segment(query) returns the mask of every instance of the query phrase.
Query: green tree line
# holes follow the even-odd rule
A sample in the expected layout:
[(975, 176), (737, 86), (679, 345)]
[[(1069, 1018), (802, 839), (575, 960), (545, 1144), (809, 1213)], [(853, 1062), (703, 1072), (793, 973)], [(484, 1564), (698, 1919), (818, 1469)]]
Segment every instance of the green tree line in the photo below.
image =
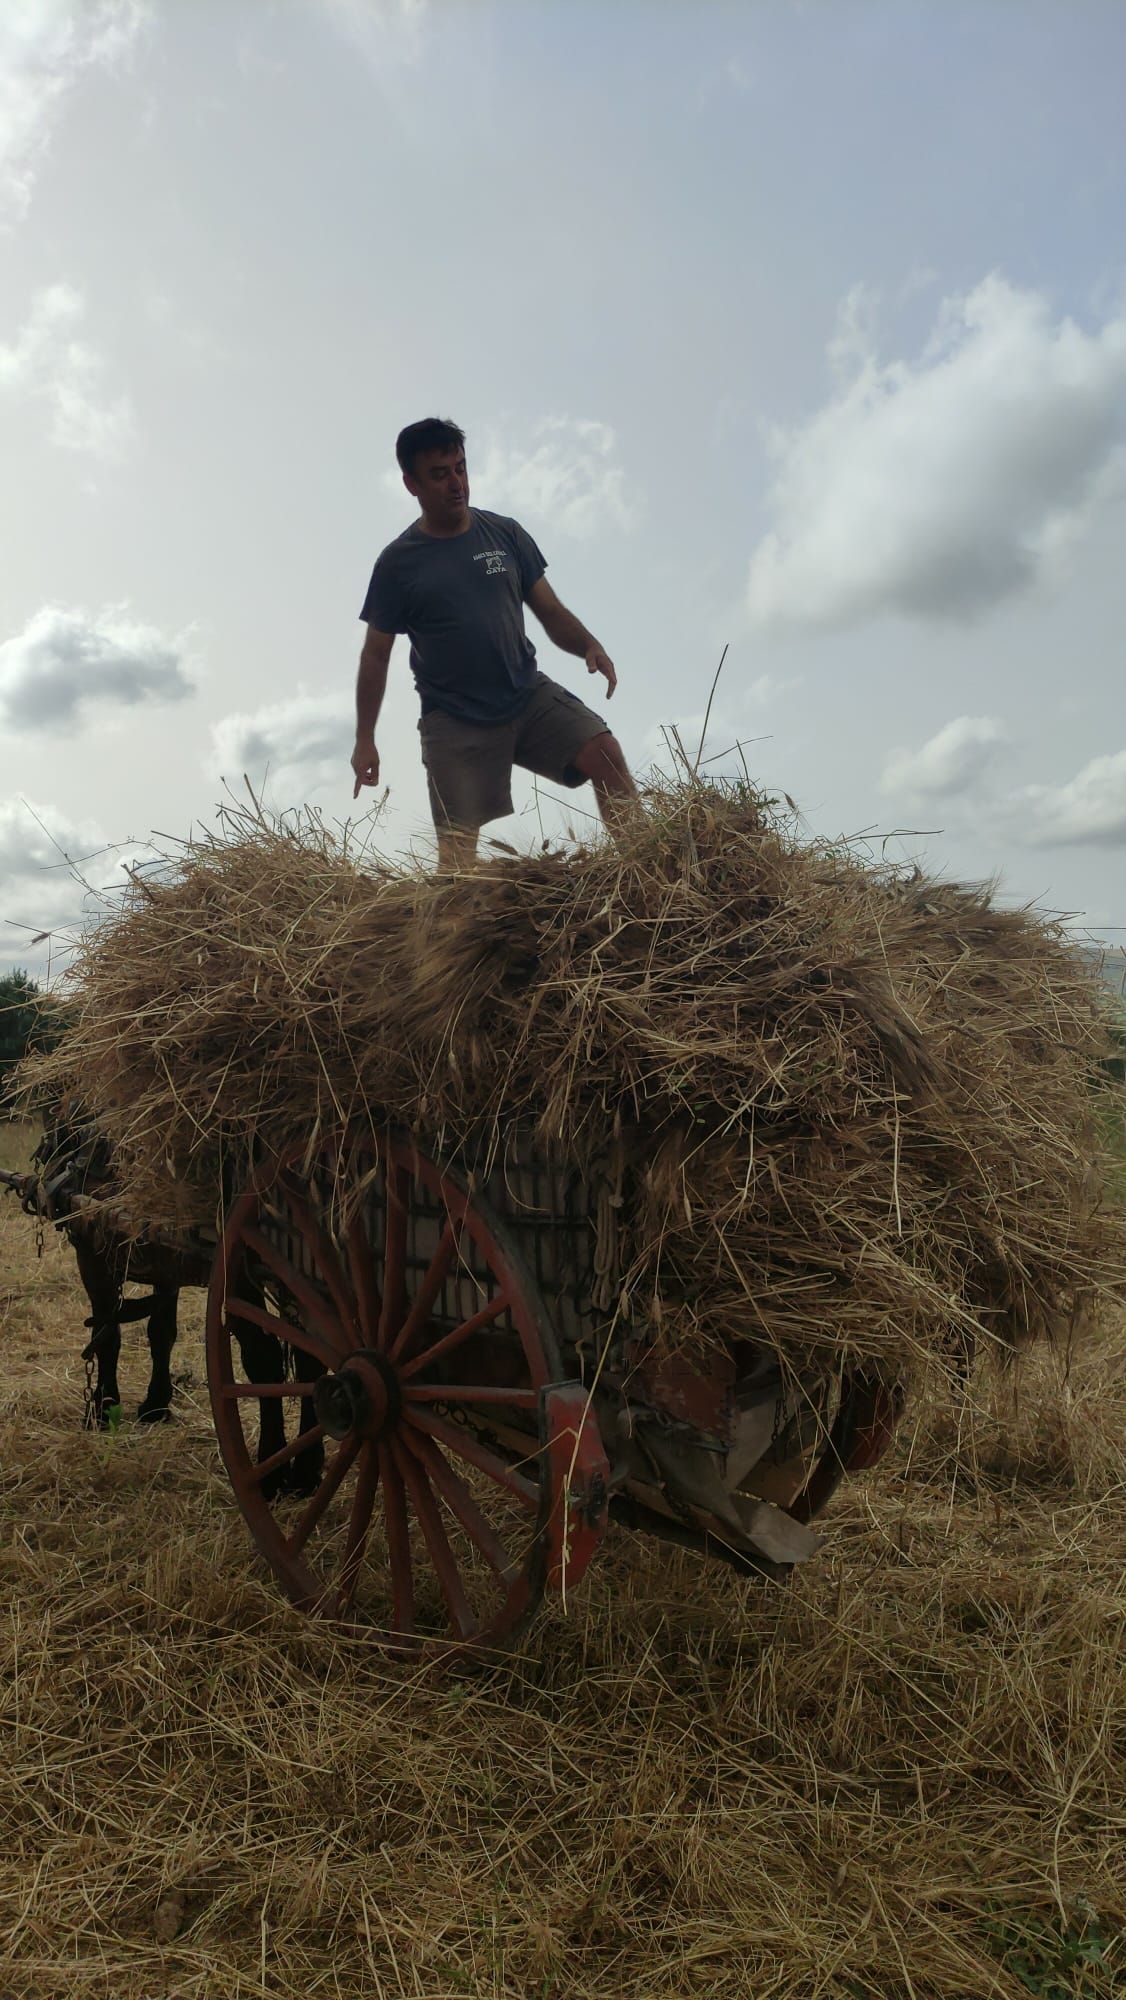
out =
[(12, 1074), (27, 1053), (53, 1045), (63, 1032), (62, 1010), (24, 969), (0, 975), (0, 1112), (4, 1106)]

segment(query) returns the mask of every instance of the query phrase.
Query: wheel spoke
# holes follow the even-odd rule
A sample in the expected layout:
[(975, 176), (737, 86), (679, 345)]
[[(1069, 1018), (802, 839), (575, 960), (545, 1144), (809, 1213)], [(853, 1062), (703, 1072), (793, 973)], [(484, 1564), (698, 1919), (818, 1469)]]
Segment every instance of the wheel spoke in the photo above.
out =
[(322, 1298), (306, 1275), (300, 1272), (277, 1246), (271, 1243), (261, 1231), (248, 1225), (243, 1231), (243, 1241), (283, 1284), (311, 1319), (336, 1356), (341, 1357), (350, 1351), (351, 1342), (328, 1301)]
[(506, 1581), (513, 1577), (517, 1569), (500, 1539), (459, 1474), (449, 1465), (436, 1445), (421, 1433), (405, 1426), (402, 1436), (404, 1444), (418, 1457), (433, 1485), (459, 1521), (470, 1539), (475, 1542), (498, 1577)]
[(315, 1216), (305, 1193), (289, 1174), (283, 1174), (278, 1184), (286, 1203), (313, 1253), (314, 1258), (344, 1327), (355, 1345), (359, 1345), (361, 1337), (356, 1311), (356, 1301), (352, 1294), (335, 1245)]
[(250, 1322), (273, 1334), (280, 1340), (285, 1341), (293, 1329), (290, 1323), (276, 1314), (271, 1313), (264, 1307), (242, 1297), (228, 1295), (223, 1303), (227, 1319), (236, 1318)]
[(477, 1620), (464, 1590), (457, 1562), (445, 1531), (429, 1480), (419, 1461), (392, 1436), (391, 1450), (408, 1491), (434, 1566), (451, 1620), (460, 1638), (469, 1638), (477, 1628)]
[(382, 1305), (371, 1247), (364, 1229), (362, 1214), (358, 1213), (352, 1216), (347, 1225), (346, 1234), (349, 1267), (358, 1305), (363, 1342), (374, 1343), (377, 1338)]
[(400, 1371), (401, 1379), (407, 1380), (495, 1320), (510, 1304), (508, 1292), (501, 1292), (493, 1297), (480, 1311), (445, 1335), (426, 1350), (407, 1361)]
[(292, 1557), (299, 1553), (331, 1502), (359, 1452), (362, 1440), (354, 1432), (341, 1443), (319, 1487), (303, 1511), (286, 1543), (287, 1553)]
[(225, 1303), (228, 1320), (244, 1320), (274, 1335), (279, 1341), (311, 1355), (323, 1366), (333, 1370), (338, 1366), (341, 1355), (327, 1341), (301, 1324), (294, 1324), (242, 1298), (228, 1297)]
[(386, 1226), (383, 1300), (378, 1332), (377, 1346), (385, 1351), (397, 1330), (404, 1289), (407, 1230), (410, 1195), (410, 1176), (407, 1170), (389, 1161), (385, 1177), (386, 1195)]
[(375, 1449), (370, 1443), (363, 1453), (349, 1520), (339, 1588), (339, 1605), (341, 1610), (348, 1608), (353, 1600), (366, 1546), (379, 1478), (379, 1459)]
[(540, 1404), (537, 1390), (487, 1386), (476, 1384), (419, 1384), (412, 1382), (403, 1386), (402, 1395), (406, 1403), (432, 1402), (495, 1405), (499, 1407), (536, 1410)]
[(458, 1250), (462, 1226), (461, 1221), (450, 1218), (442, 1231), (437, 1249), (422, 1279), (409, 1312), (389, 1351), (389, 1358), (395, 1360), (406, 1351), (426, 1323)]
[(257, 1485), (271, 1472), (287, 1463), (303, 1450), (321, 1441), (324, 1436), (323, 1427), (319, 1423), (306, 1431), (299, 1431), (294, 1439), (279, 1450), (250, 1468), (249, 1477)]
[(388, 1445), (380, 1441), (378, 1449), (392, 1586), (392, 1629), (396, 1634), (409, 1635), (414, 1631), (414, 1587), (406, 1499), (401, 1474)]
[(404, 1413), (410, 1426), (437, 1440), (458, 1457), (482, 1471), (512, 1492), (532, 1510), (538, 1509), (540, 1498), (539, 1483), (509, 1464), (482, 1444), (468, 1431), (441, 1418), (422, 1408), (416, 1407)]

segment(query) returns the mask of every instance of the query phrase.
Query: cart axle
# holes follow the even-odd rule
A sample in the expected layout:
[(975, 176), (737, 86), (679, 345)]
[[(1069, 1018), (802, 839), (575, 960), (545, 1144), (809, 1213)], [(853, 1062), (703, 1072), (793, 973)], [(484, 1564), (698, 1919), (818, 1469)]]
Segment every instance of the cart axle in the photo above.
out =
[(354, 1353), (337, 1373), (323, 1375), (313, 1386), (313, 1401), (318, 1421), (328, 1435), (340, 1442), (351, 1434), (375, 1441), (394, 1428), (400, 1415), (402, 1400), (396, 1371), (385, 1357), (372, 1350), (361, 1350)]

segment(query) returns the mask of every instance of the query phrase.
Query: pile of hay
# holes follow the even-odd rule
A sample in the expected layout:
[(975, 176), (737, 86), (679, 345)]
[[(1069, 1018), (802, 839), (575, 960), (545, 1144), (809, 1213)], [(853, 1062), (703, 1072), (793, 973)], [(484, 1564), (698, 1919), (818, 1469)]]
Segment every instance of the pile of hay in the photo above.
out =
[(223, 1162), (350, 1119), (404, 1123), (444, 1157), (481, 1172), (518, 1129), (605, 1177), (619, 1206), (614, 1309), (654, 1325), (672, 1343), (758, 1337), (801, 1368), (859, 1359), (899, 1377), (919, 1355), (960, 1357), (985, 1343), (1008, 1352), (1030, 1337), (1070, 1327), (1100, 1289), (1123, 1279), (1123, 1220), (1101, 1206), (1100, 1109), (1108, 1031), (1102, 1000), (1058, 928), (1029, 913), (994, 908), (987, 894), (865, 864), (850, 850), (805, 842), (745, 789), (690, 784), (651, 794), (625, 839), (571, 854), (501, 855), (458, 879), (364, 865), (320, 825), (241, 820), (222, 838), (187, 849), (168, 882), (137, 884), (123, 912), (88, 936), (76, 972), (78, 1018), (63, 1044), (37, 1064), (36, 1084), (56, 1092), (75, 1081), (116, 1145), (122, 1196), (140, 1219), (214, 1218)]

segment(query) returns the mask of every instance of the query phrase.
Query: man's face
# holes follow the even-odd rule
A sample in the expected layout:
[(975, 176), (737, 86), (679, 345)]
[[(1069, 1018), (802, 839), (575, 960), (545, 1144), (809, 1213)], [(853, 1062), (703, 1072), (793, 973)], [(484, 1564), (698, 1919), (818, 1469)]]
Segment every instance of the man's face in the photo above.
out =
[(428, 518), (445, 526), (455, 525), (468, 514), (469, 481), (465, 456), (461, 447), (424, 452), (416, 459), (412, 475), (404, 475), (406, 487), (419, 501), (423, 512)]

